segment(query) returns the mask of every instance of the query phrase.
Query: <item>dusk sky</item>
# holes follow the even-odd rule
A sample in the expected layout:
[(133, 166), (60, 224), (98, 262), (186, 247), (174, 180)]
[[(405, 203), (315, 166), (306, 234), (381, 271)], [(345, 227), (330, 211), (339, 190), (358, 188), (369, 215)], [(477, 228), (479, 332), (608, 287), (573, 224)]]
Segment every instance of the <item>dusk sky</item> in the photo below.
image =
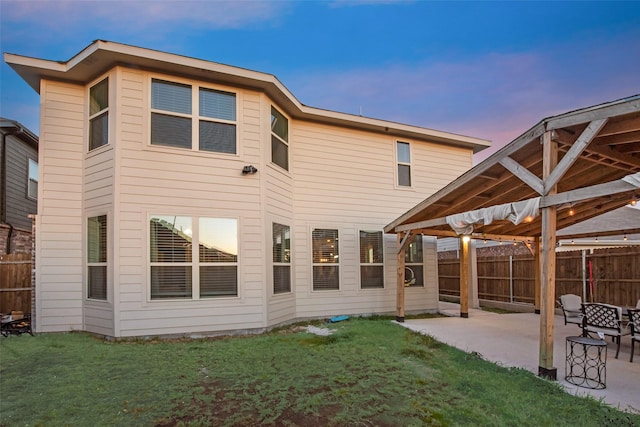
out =
[[(475, 157), (478, 162), (546, 117), (640, 93), (640, 1), (577, 2), (512, 2), (348, 1), (129, 1), (16, 1), (0, 0), (0, 48), (5, 52), (65, 62), (98, 38), (203, 59), (275, 75), (302, 103), (314, 107), (404, 123), (492, 140), (494, 147)], [(39, 135), (39, 96), (3, 60), (1, 70), (0, 116), (18, 121)]]

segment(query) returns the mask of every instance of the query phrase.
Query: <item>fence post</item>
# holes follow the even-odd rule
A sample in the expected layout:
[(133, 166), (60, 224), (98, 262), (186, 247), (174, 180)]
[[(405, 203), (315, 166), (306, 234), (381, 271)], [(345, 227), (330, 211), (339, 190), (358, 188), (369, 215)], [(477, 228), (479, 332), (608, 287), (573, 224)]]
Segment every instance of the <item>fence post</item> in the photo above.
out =
[(513, 279), (513, 257), (511, 254), (509, 257), (509, 276), (510, 296), (510, 303), (513, 303), (514, 301)]

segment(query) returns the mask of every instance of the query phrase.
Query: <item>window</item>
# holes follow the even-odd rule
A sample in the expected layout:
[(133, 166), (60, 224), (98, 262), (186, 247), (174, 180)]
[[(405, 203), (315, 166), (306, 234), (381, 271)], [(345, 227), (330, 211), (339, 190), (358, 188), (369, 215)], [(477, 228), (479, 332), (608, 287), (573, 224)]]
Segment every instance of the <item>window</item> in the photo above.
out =
[(397, 142), (397, 165), (398, 185), (411, 187), (411, 155), (410, 144), (405, 142)]
[(360, 231), (360, 257), (361, 289), (384, 288), (383, 263), (383, 239), (381, 231)]
[(192, 148), (192, 127), (191, 123), (192, 103), (192, 91), (191, 86), (187, 85), (163, 81), (154, 79), (152, 82), (151, 109), (152, 107), (151, 120), (151, 143), (155, 145), (159, 145), (184, 148)]
[(286, 293), (291, 292), (291, 283), (290, 260), (291, 255), (290, 228), (289, 226), (273, 223), (273, 290), (274, 294)]
[(93, 217), (88, 218), (87, 225), (87, 279), (88, 293), (88, 299), (107, 300), (107, 218), (105, 214), (101, 216)]
[(412, 240), (407, 247), (405, 253), (405, 285), (410, 286), (420, 287), (424, 286), (424, 276), (423, 272), (424, 268), (423, 259), (423, 250), (422, 235), (418, 233)]
[(276, 164), (287, 171), (289, 170), (288, 155), (288, 120), (277, 110), (273, 107), (271, 107), (271, 132), (272, 136), (271, 138), (272, 162)]
[(238, 253), (237, 220), (233, 219), (205, 218), (199, 218), (199, 292), (200, 298), (232, 296), (237, 296)]
[[(236, 95), (232, 93), (205, 88), (193, 87), (189, 85), (153, 79), (151, 90), (151, 144), (165, 146), (189, 149), (193, 149), (195, 145), (199, 150), (204, 151), (236, 154)], [(198, 118), (198, 127), (194, 130), (192, 124), (193, 116)], [(197, 104), (195, 108), (192, 102), (193, 97), (197, 97)], [(193, 132), (198, 133), (194, 139)], [(193, 112), (193, 107), (198, 110)]]
[(108, 144), (108, 110), (109, 92), (108, 77), (90, 88), (89, 95), (89, 151), (93, 150), (102, 146)]
[[(237, 219), (203, 218), (195, 220), (191, 217), (179, 216), (165, 216), (157, 215), (150, 218), (150, 265), (151, 299), (193, 299), (229, 296), (237, 296), (238, 253), (237, 248)], [(197, 250), (193, 250), (196, 242)]]
[(27, 193), (27, 197), (33, 199), (37, 199), (38, 193), (38, 163), (32, 159), (28, 159), (28, 176)]
[(339, 249), (338, 230), (334, 229), (314, 229), (312, 232), (312, 238), (313, 286), (313, 290), (339, 290)]
[(199, 92), (199, 112), (201, 117), (199, 124), (199, 149), (203, 151), (209, 151), (236, 154), (236, 99), (235, 94), (220, 91), (201, 88)]

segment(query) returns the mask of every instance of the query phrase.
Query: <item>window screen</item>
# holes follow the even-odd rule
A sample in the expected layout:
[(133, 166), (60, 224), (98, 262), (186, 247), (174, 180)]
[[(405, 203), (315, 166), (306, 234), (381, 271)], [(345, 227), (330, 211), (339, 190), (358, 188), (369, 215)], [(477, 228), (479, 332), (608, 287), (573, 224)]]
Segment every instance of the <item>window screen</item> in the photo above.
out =
[(273, 223), (273, 229), (272, 236), (273, 240), (272, 249), (273, 273), (273, 284), (274, 294), (291, 292), (291, 278), (290, 269), (291, 249), (290, 228), (289, 226), (276, 223)]
[(92, 299), (107, 300), (107, 219), (106, 215), (88, 218), (87, 225), (87, 280), (88, 298)]
[(338, 229), (315, 229), (312, 231), (313, 261), (313, 290), (335, 290), (339, 289), (339, 250)]
[(360, 231), (360, 258), (361, 288), (365, 289), (372, 288), (384, 288), (383, 265), (383, 239), (381, 231)]

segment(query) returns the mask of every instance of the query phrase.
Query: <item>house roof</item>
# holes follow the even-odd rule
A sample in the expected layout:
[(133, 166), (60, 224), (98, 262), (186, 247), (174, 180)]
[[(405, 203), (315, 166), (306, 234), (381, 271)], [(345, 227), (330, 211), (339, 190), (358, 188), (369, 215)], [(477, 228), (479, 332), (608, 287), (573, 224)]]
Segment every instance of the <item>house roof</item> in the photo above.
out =
[(265, 93), (292, 117), (301, 120), (317, 122), (392, 135), (396, 137), (433, 142), (472, 149), (474, 153), (490, 146), (490, 142), (487, 140), (404, 124), (310, 107), (300, 103), (292, 93), (273, 75), (179, 55), (101, 40), (96, 40), (69, 60), (62, 62), (35, 58), (8, 53), (4, 55), (5, 61), (39, 94), (41, 79), (48, 79), (78, 84), (87, 84), (116, 65), (170, 74), (178, 76), (257, 90)]
[(0, 131), (4, 135), (13, 135), (26, 143), (31, 146), (36, 150), (38, 149), (38, 136), (36, 135), (27, 128), (17, 121), (1, 117), (0, 118)]
[[(435, 236), (457, 236), (447, 222), (447, 216), (487, 210), (496, 207), (512, 208), (514, 202), (539, 200), (539, 207), (557, 206), (557, 231), (627, 205), (632, 200), (640, 200), (640, 187), (621, 179), (640, 181), (640, 164), (640, 94), (629, 97), (543, 119), (509, 144), (386, 226), (385, 232), (392, 233), (416, 231)], [(506, 220), (495, 220), (489, 224), (475, 223), (472, 236), (498, 240), (502, 237), (523, 237), (525, 241), (542, 234), (541, 216), (529, 217), (518, 225)], [(543, 181), (543, 134), (558, 146), (558, 162), (548, 178)], [(630, 234), (640, 232), (640, 223), (634, 220), (615, 228)], [(557, 194), (547, 188), (551, 183), (556, 184)], [(566, 234), (562, 238), (573, 237)]]

